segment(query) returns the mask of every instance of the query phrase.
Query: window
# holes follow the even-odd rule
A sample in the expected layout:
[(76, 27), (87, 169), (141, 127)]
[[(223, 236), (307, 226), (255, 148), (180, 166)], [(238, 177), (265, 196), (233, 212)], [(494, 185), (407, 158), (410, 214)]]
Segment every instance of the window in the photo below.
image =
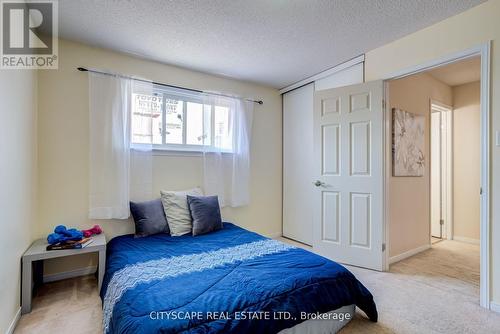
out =
[(183, 91), (173, 90), (155, 84), (153, 93), (137, 90), (132, 93), (132, 114), (131, 129), (133, 146), (153, 143), (153, 149), (185, 151), (201, 151), (211, 148), (231, 153), (232, 149), (231, 113), (229, 104), (225, 105), (223, 101), (212, 104), (204, 104), (201, 94), (187, 94)]

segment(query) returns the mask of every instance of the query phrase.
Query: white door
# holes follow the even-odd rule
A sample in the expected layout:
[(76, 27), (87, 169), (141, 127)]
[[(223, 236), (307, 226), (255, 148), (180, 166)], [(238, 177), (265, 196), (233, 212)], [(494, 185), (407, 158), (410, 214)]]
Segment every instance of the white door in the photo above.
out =
[(383, 123), (383, 81), (372, 82), (314, 92), (314, 171), (315, 177), (313, 181), (314, 197), (313, 248), (317, 253), (339, 262), (383, 271), (384, 262), (383, 189), (384, 144)]

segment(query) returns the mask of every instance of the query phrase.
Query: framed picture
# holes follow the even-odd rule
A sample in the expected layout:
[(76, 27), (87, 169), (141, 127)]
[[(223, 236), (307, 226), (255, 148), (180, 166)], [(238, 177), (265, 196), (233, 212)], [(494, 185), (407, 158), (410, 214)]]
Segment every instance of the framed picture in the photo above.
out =
[(424, 116), (414, 114), (397, 108), (392, 108), (393, 118), (393, 176), (424, 176), (425, 159), (424, 150), (425, 120)]

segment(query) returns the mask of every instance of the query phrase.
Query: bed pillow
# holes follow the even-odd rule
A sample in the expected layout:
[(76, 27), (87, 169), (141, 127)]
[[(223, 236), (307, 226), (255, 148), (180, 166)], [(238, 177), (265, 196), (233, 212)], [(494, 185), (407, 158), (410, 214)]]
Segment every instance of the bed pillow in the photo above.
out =
[(161, 199), (171, 235), (174, 236), (179, 236), (192, 233), (192, 221), (187, 202), (187, 195), (195, 196), (199, 196), (203, 195), (202, 191), (198, 187), (193, 189), (184, 191), (161, 191)]
[(193, 236), (204, 234), (222, 229), (222, 222), (219, 204), (217, 196), (192, 196), (188, 195), (187, 198), (188, 204), (192, 219), (192, 232)]
[(141, 237), (161, 233), (170, 233), (169, 228), (161, 200), (157, 199), (155, 200), (140, 202), (130, 202), (130, 208), (135, 224), (135, 236)]

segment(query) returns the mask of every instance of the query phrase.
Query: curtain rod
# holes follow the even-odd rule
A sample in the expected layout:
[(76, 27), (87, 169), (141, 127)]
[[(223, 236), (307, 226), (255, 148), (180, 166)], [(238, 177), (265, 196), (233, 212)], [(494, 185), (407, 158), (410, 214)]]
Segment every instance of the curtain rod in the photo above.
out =
[[(89, 69), (84, 67), (77, 67), (77, 71), (88, 72), (99, 73), (101, 74), (115, 76), (132, 79), (132, 80), (149, 83), (150, 82), (156, 85), (185, 90), (191, 91), (193, 92), (209, 94), (226, 97), (234, 97), (234, 96), (217, 93), (207, 92), (200, 90), (189, 88), (178, 86), (162, 83), (157, 82), (153, 82), (146, 80), (138, 78), (134, 78), (129, 76), (101, 71), (93, 69)], [(264, 101), (260, 100), (255, 100), (248, 98), (244, 98), (244, 100), (262, 105)]]

